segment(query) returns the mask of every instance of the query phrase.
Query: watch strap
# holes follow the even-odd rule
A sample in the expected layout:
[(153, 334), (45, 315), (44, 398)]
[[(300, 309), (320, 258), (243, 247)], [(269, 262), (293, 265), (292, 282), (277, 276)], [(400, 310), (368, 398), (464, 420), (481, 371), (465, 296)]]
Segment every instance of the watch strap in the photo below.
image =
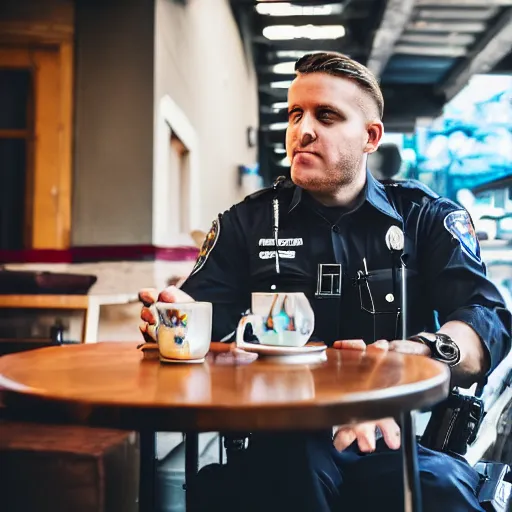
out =
[(451, 337), (443, 333), (435, 333), (432, 335), (436, 338), (432, 340), (425, 336), (419, 335), (415, 335), (408, 338), (409, 340), (422, 343), (429, 347), (433, 358), (447, 364), (452, 367), (458, 364), (460, 360), (460, 350), (456, 343), (452, 339)]

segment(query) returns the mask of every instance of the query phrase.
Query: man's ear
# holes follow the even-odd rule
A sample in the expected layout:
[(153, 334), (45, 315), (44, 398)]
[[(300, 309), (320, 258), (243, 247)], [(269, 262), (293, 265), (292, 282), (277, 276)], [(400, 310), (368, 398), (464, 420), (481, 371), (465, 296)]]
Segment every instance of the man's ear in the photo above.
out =
[(367, 133), (368, 137), (367, 142), (364, 148), (364, 153), (372, 153), (376, 151), (383, 136), (384, 132), (384, 127), (382, 121), (373, 121), (367, 125)]

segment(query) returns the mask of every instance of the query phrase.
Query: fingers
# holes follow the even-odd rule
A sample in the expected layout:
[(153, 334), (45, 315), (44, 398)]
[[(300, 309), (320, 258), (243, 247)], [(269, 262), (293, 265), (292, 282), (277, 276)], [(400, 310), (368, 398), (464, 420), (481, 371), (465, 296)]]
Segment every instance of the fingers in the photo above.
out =
[(376, 445), (376, 426), (374, 422), (366, 422), (356, 425), (355, 430), (356, 436), (359, 448), (363, 452), (374, 452)]
[(431, 352), (429, 348), (425, 345), (421, 343), (407, 340), (395, 340), (389, 343), (389, 349), (400, 353), (407, 354), (430, 356)]
[(170, 303), (177, 302), (194, 302), (194, 299), (189, 295), (175, 286), (169, 286), (162, 291), (158, 296), (158, 301)]
[(143, 307), (141, 311), (141, 319), (145, 322), (152, 324), (156, 324), (156, 319), (153, 310), (148, 307)]
[(365, 342), (361, 339), (350, 339), (348, 340), (339, 340), (334, 342), (333, 348), (338, 349), (360, 350), (363, 351), (367, 349), (377, 349), (387, 351), (389, 348), (389, 341), (382, 339), (375, 342), (366, 346)]
[(154, 343), (157, 341), (156, 338), (156, 327), (150, 325), (146, 323), (140, 323), (139, 328), (143, 337), (145, 342), (148, 343)]
[(356, 439), (356, 437), (354, 429), (348, 426), (346, 427), (343, 426), (338, 429), (335, 434), (333, 442), (336, 449), (340, 452), (344, 450), (353, 443)]
[(156, 289), (152, 288), (145, 288), (140, 290), (139, 295), (139, 301), (143, 303), (144, 306), (148, 307), (150, 306), (157, 301), (158, 295), (158, 293)]
[(362, 339), (352, 339), (350, 340), (339, 340), (334, 342), (333, 347), (336, 349), (341, 349), (360, 350), (364, 351), (366, 349), (366, 345)]
[(395, 450), (399, 449), (401, 444), (401, 437), (400, 428), (396, 422), (393, 418), (386, 418), (377, 421), (377, 425), (380, 429), (383, 435), (384, 440), (387, 446), (392, 449)]
[(342, 451), (352, 444), (356, 439), (359, 447), (362, 452), (374, 452), (376, 445), (376, 436), (375, 432), (376, 426), (376, 422), (366, 422), (353, 425), (347, 425), (339, 427), (334, 436), (334, 445), (338, 451)]
[(158, 301), (170, 303), (177, 302), (193, 302), (193, 298), (181, 290), (173, 286), (169, 286), (159, 294), (157, 292), (155, 288), (146, 288), (139, 291), (139, 299), (143, 304), (140, 317), (143, 322), (139, 327), (146, 342), (156, 342), (156, 328), (157, 318), (155, 317), (154, 304)]
[(191, 296), (186, 293), (175, 286), (169, 286), (158, 294), (157, 290), (153, 288), (145, 288), (139, 291), (139, 299), (145, 307), (148, 307), (157, 302), (157, 301), (170, 303), (175, 302), (193, 302), (194, 300)]
[(387, 352), (389, 349), (389, 342), (386, 340), (382, 339), (374, 342), (375, 343), (370, 344), (367, 346), (368, 350), (372, 350), (373, 349), (382, 351)]

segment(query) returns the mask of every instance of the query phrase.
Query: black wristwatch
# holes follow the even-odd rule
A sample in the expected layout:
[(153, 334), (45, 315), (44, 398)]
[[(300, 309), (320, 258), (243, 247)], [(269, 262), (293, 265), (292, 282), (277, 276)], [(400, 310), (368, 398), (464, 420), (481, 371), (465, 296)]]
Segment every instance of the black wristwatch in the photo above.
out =
[(434, 333), (436, 334), (415, 335), (408, 338), (409, 340), (422, 343), (429, 347), (433, 359), (446, 363), (448, 366), (453, 367), (459, 363), (460, 359), (460, 349), (450, 336), (442, 333)]

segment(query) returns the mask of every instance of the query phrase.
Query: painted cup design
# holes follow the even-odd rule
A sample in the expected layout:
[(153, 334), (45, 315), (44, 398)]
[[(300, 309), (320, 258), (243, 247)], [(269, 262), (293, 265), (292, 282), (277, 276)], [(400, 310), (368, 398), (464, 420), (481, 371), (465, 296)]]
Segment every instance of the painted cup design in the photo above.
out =
[[(314, 330), (314, 314), (307, 298), (303, 293), (253, 293), (252, 298), (251, 314), (243, 317), (240, 322), (237, 331), (237, 344), (241, 346), (247, 342), (267, 345), (300, 347), (307, 343)], [(252, 326), (252, 336), (247, 336), (247, 324)]]
[(209, 349), (211, 338), (212, 307), (210, 303), (191, 302), (191, 303), (176, 304), (158, 303), (156, 307), (158, 315), (158, 324), (156, 328), (156, 334), (161, 360), (195, 360), (204, 358)]

